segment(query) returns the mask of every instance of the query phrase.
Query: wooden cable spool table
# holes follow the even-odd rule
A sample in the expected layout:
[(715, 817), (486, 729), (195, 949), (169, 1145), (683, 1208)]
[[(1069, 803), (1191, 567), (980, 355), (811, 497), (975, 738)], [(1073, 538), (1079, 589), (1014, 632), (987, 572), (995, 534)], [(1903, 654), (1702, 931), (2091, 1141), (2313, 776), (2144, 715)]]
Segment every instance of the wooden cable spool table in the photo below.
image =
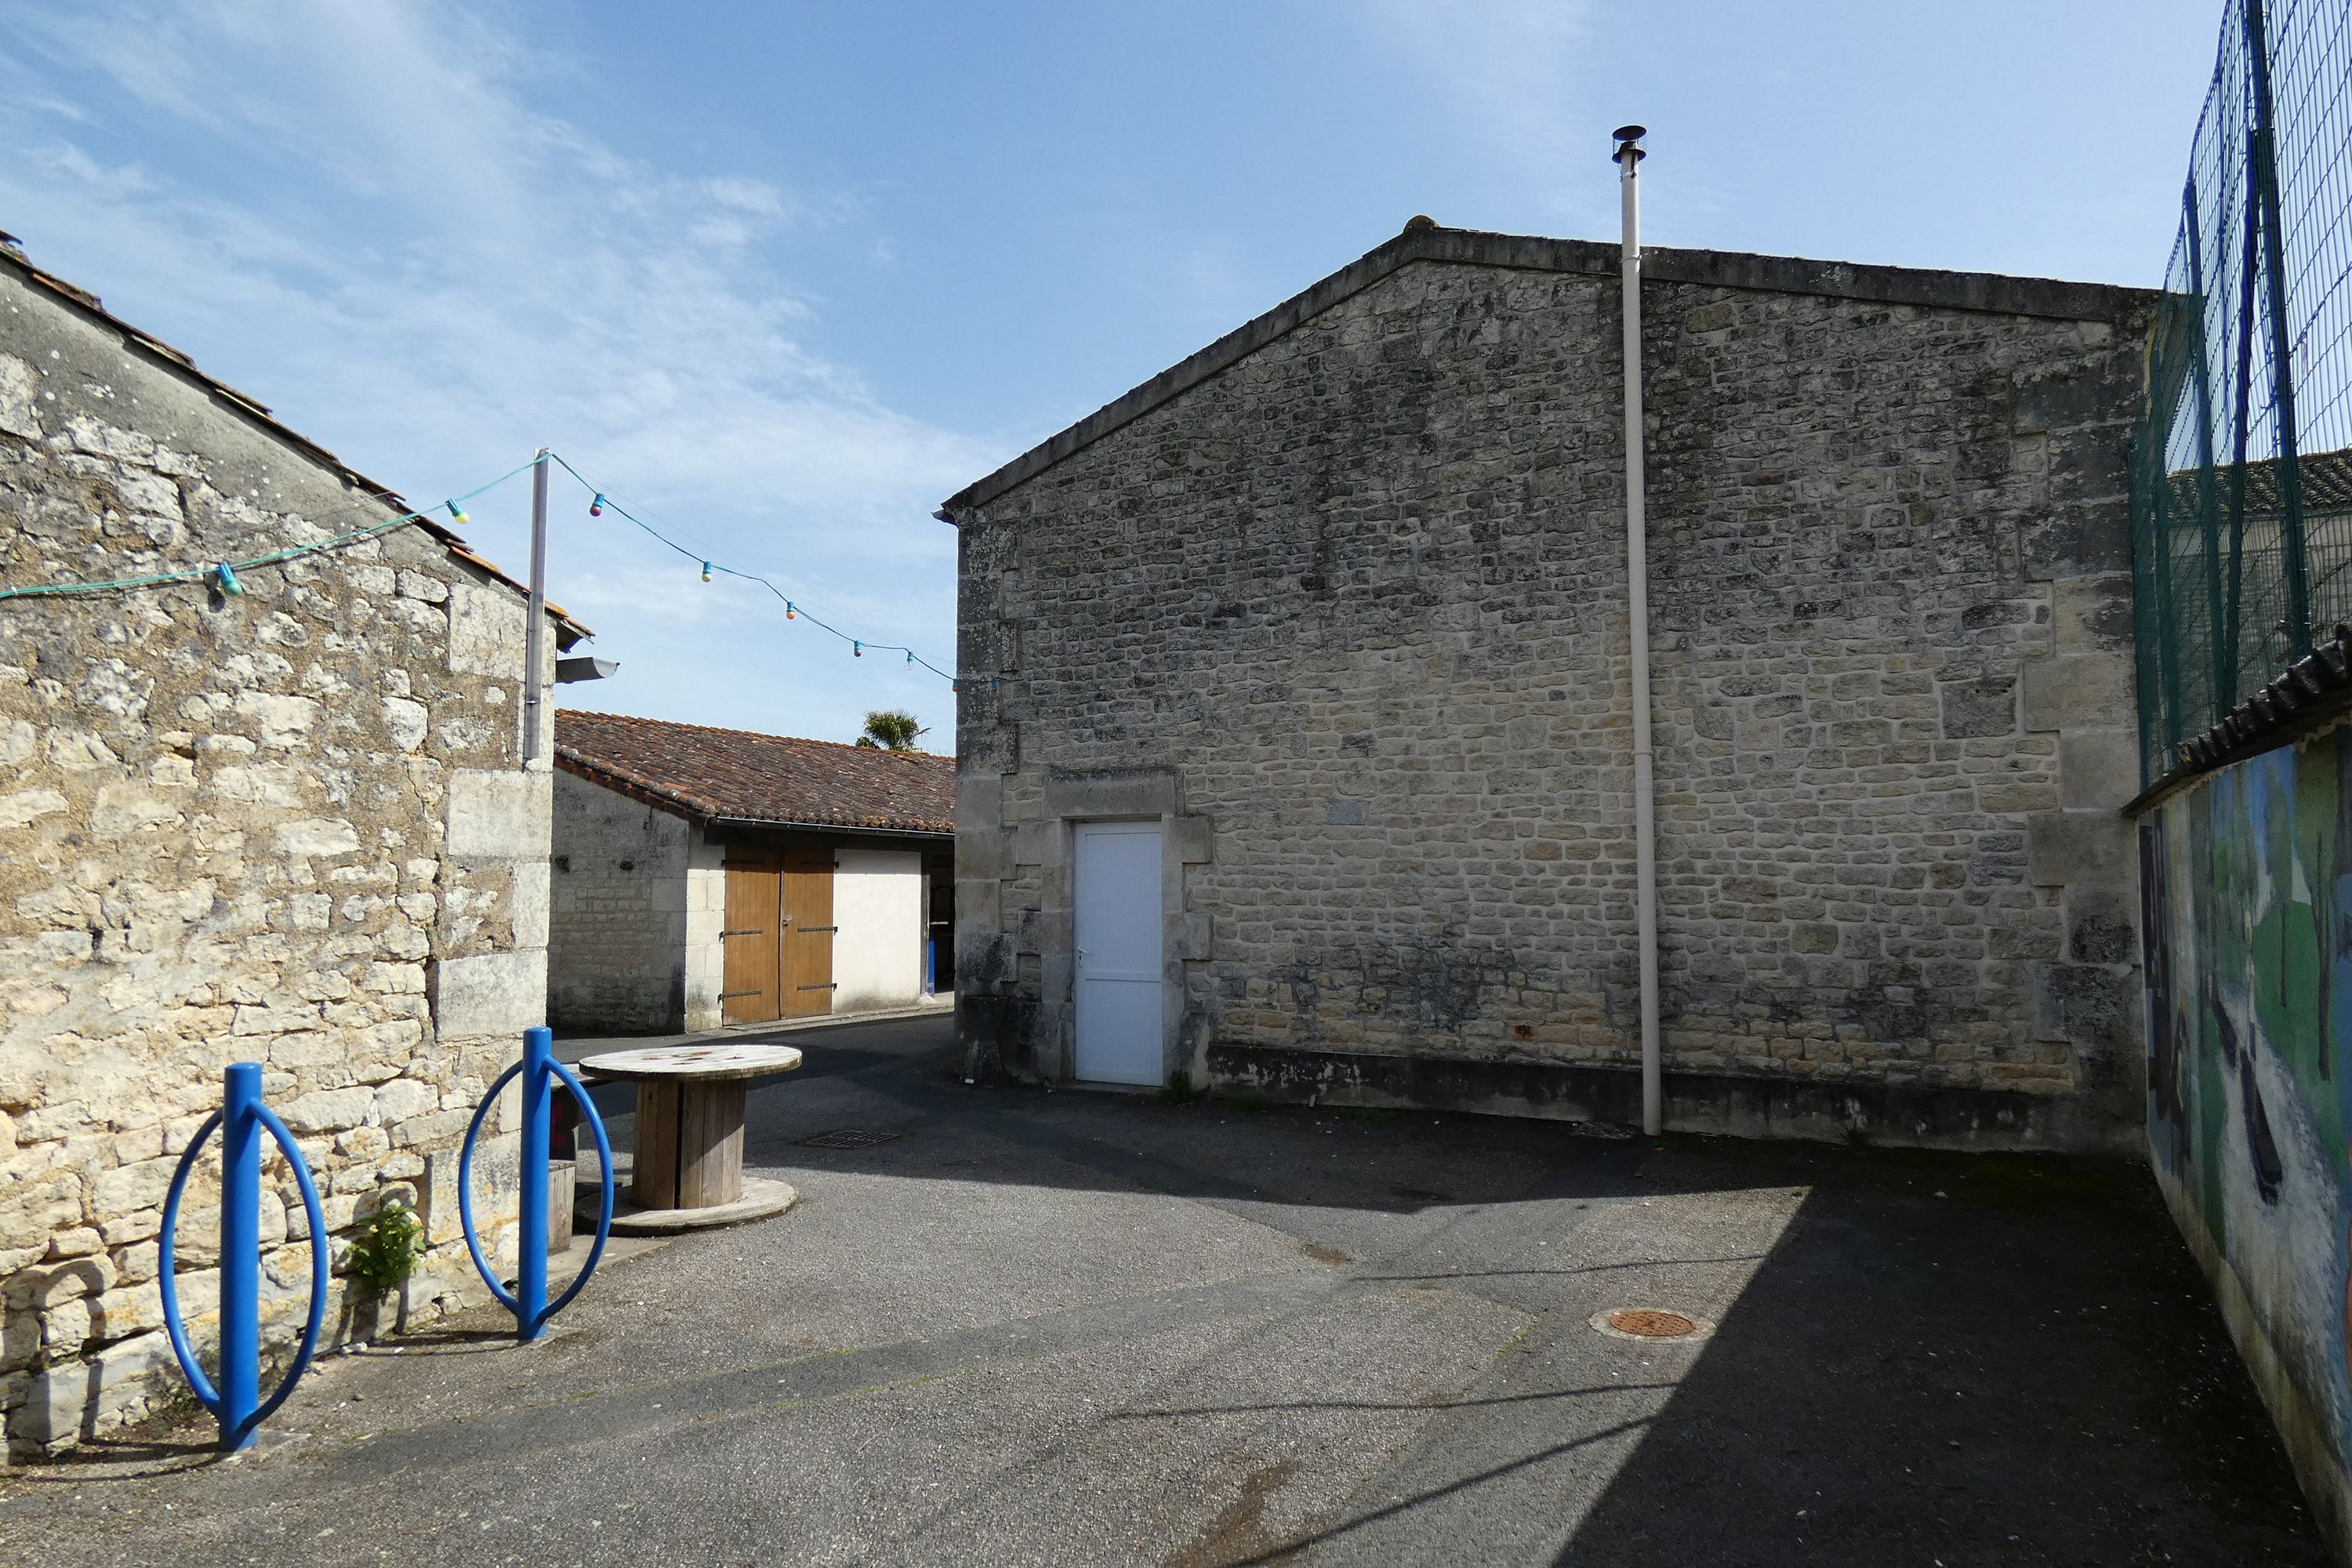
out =
[(725, 1225), (782, 1212), (797, 1200), (796, 1189), (779, 1180), (744, 1176), (742, 1166), (746, 1092), (749, 1080), (796, 1069), (803, 1062), (802, 1051), (786, 1046), (750, 1044), (660, 1047), (604, 1053), (578, 1062), (581, 1073), (596, 1081), (629, 1080), (637, 1085), (631, 1209), (615, 1213), (614, 1230), (643, 1234)]

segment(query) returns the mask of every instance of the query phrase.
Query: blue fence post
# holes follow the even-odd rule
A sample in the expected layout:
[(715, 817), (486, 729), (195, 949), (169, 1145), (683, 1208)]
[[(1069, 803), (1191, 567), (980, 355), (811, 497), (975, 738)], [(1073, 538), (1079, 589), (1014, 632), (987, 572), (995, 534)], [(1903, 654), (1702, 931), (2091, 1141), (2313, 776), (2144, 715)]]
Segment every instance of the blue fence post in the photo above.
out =
[[(552, 1055), (551, 1031), (543, 1026), (526, 1029), (522, 1055), (488, 1085), (460, 1147), (457, 1195), (461, 1229), (475, 1267), (495, 1300), (516, 1314), (518, 1340), (536, 1340), (551, 1319), (581, 1292), (593, 1274), (609, 1236), (614, 1204), (614, 1171), (609, 1140), (600, 1113), (579, 1079)], [(594, 1140), (603, 1173), (596, 1238), (576, 1277), (552, 1301), (547, 1299), (549, 1120), (552, 1089), (558, 1080), (569, 1090)], [(522, 1113), (519, 1154), (521, 1173), (518, 1193), (518, 1256), (513, 1291), (506, 1289), (483, 1247), (472, 1202), (472, 1163), (484, 1126), (508, 1081), (521, 1079)]]
[(550, 1091), (551, 1077), (551, 1030), (538, 1026), (525, 1030), (520, 1086), (521, 1093), (520, 1171), (517, 1282), (519, 1338), (527, 1342), (540, 1336), (545, 1322), (549, 1228), (548, 1213)]
[(224, 1447), (233, 1451), (251, 1447), (255, 1437), (259, 1372), (259, 1183), (261, 1066), (242, 1061), (226, 1068), (222, 1139), (223, 1169), (220, 1215), (220, 1419)]
[(924, 987), (926, 994), (935, 994), (937, 968), (936, 960), (937, 942), (935, 938), (929, 938), (926, 944), (926, 972)]
[[(259, 1426), (287, 1399), (309, 1364), (321, 1329), (330, 1282), (330, 1250), (324, 1215), (310, 1173), (291, 1133), (262, 1100), (260, 1064), (237, 1062), (226, 1068), (223, 1108), (205, 1120), (184, 1150), (165, 1194), (158, 1239), (157, 1279), (164, 1325), (175, 1358), (199, 1403), (218, 1420), (223, 1448), (231, 1452), (251, 1447)], [(259, 1137), (266, 1131), (289, 1162), (303, 1204), (311, 1250), (311, 1289), (308, 1314), (290, 1364), (272, 1395), (259, 1401)], [(176, 1289), (176, 1226), (182, 1201), (205, 1144), (216, 1130), (222, 1134), (223, 1170), (220, 1226), (219, 1293), (221, 1373), (217, 1390), (206, 1376), (186, 1336)]]

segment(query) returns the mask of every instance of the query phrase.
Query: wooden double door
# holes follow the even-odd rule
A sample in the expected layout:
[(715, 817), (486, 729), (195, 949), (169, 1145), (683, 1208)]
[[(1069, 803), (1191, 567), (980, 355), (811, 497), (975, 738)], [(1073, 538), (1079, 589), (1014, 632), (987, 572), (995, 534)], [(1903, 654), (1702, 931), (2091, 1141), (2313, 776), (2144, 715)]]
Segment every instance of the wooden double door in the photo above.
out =
[(722, 1016), (727, 1023), (763, 1022), (827, 1014), (833, 1005), (834, 856), (832, 848), (733, 843), (724, 852), (725, 898)]

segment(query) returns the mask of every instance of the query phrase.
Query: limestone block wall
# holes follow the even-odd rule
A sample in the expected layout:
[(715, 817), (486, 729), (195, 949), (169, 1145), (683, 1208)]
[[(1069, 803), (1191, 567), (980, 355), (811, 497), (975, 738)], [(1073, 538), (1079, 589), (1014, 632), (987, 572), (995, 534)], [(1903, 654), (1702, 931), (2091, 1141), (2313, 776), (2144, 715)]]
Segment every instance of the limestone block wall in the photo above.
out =
[[(0, 1396), (10, 1451), (19, 1455), (104, 1430), (178, 1385), (161, 1329), (156, 1270), (159, 1205), (177, 1156), (218, 1097), (223, 1065), (251, 1058), (318, 1177), (338, 1270), (330, 1331), (341, 1338), (477, 1297), (456, 1228), (455, 1151), (475, 1102), (545, 1008), (550, 773), (519, 754), (524, 612), (515, 590), (415, 527), (244, 574), (241, 596), (190, 583), (68, 598), (0, 600)], [(108, 578), (258, 552), (351, 530), (392, 514), (339, 468), (125, 331), (0, 267), (0, 584)], [(401, 1300), (379, 1303), (341, 1272), (351, 1226), (395, 1194), (421, 1205), (435, 1245)], [(264, 1168), (273, 1340), (290, 1334), (310, 1265), (303, 1217), (284, 1166)], [(183, 1228), (184, 1292), (201, 1340), (213, 1288), (202, 1184)]]
[[(1265, 1092), (1627, 1118), (1637, 1055), (1618, 291), (1613, 249), (1440, 232), (1397, 266), (1374, 256), (1243, 332), (1205, 377), (1172, 371), (1095, 440), (1061, 437), (1019, 481), (960, 497), (961, 668), (959, 743), (958, 978), (973, 1061), (1053, 1079), (1069, 1061), (1067, 824), (1087, 815), (1160, 816), (1168, 823), (1169, 1068)], [(1684, 1126), (1917, 1141), (2124, 1146), (2138, 1137), (2132, 868), (2113, 808), (2133, 787), (2124, 442), (2137, 395), (2146, 300), (2133, 292), (1666, 251), (1644, 290), (1662, 938), (1670, 1116)]]
[(683, 819), (568, 773), (559, 772), (554, 780), (553, 899), (549, 1000), (550, 1021), (556, 1028), (581, 1033), (658, 1033), (681, 1029), (686, 1010), (690, 850), (700, 834)]

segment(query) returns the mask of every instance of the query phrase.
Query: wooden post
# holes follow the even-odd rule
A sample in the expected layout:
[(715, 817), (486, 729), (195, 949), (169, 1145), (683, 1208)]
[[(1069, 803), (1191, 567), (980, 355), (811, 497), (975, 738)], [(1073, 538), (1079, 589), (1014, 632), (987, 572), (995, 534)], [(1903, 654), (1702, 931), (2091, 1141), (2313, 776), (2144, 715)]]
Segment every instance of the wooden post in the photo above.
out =
[(679, 1086), (677, 1143), (678, 1171), (675, 1205), (683, 1208), (708, 1207), (734, 1202), (742, 1195), (742, 1163), (746, 1086), (740, 1078), (711, 1081), (688, 1080)]
[(641, 1079), (637, 1085), (633, 1200), (643, 1209), (666, 1209), (678, 1206), (679, 1086), (675, 1080)]

